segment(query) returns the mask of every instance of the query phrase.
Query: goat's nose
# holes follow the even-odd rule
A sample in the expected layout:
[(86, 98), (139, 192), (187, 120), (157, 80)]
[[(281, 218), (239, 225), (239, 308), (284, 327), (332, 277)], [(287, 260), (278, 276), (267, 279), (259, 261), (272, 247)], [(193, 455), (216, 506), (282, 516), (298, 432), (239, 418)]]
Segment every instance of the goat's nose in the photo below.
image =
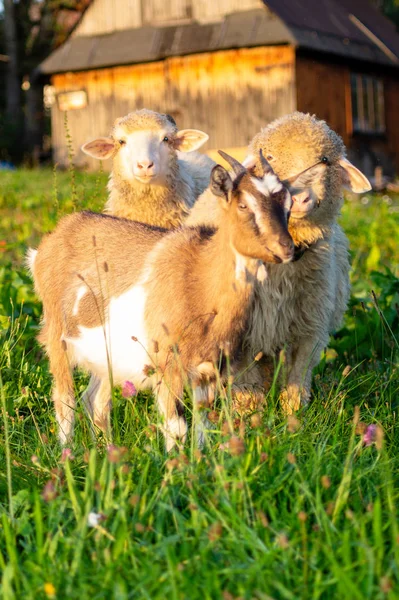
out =
[(147, 170), (151, 169), (154, 165), (154, 163), (149, 160), (142, 160), (137, 163), (137, 167), (140, 169), (144, 169)]

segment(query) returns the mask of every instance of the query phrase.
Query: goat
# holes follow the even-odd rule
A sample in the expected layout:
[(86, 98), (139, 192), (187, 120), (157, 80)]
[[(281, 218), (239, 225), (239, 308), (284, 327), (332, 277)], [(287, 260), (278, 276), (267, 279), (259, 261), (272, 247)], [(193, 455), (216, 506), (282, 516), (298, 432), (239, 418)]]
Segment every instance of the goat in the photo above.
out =
[[(43, 302), (43, 327), (39, 338), (46, 348), (54, 380), (53, 395), (61, 442), (66, 443), (72, 432), (75, 405), (71, 367), (79, 365), (96, 376), (99, 383), (87, 406), (94, 423), (105, 432), (109, 429), (110, 396), (111, 384), (120, 385), (126, 380), (132, 381), (138, 389), (149, 388), (155, 391), (162, 419), (167, 451), (172, 448), (177, 438), (185, 438), (187, 427), (180, 407), (184, 384), (190, 384), (194, 391), (194, 403), (213, 396), (213, 370), (223, 349), (234, 360), (241, 345), (258, 269), (265, 262), (289, 262), (293, 256), (293, 245), (287, 229), (287, 216), (291, 206), (291, 195), (274, 174), (267, 161), (260, 157), (263, 170), (259, 178), (251, 176), (241, 164), (221, 152), (234, 168), (234, 180), (220, 164), (211, 171), (211, 187), (220, 204), (224, 217), (218, 227), (182, 227), (172, 231), (106, 215), (83, 212), (64, 217), (54, 232), (45, 237), (37, 251), (31, 251), (28, 258), (37, 292)], [(201, 442), (203, 434), (199, 425), (198, 437)]]
[[(303, 169), (308, 173), (308, 182), (292, 196), (293, 202), (289, 222), (289, 230), (296, 247), (294, 261), (286, 265), (267, 265), (264, 281), (256, 286), (253, 305), (244, 342), (245, 351), (240, 367), (246, 370), (241, 380), (241, 389), (253, 386), (257, 402), (261, 401), (269, 383), (261, 361), (254, 363), (253, 357), (260, 352), (273, 361), (281, 349), (286, 349), (286, 368), (285, 385), (280, 397), (284, 412), (291, 413), (310, 400), (312, 369), (318, 364), (322, 349), (328, 345), (330, 333), (340, 326), (346, 309), (350, 291), (348, 241), (337, 220), (343, 202), (342, 187), (358, 194), (371, 190), (370, 181), (346, 158), (344, 142), (325, 122), (310, 115), (297, 112), (278, 119), (270, 124), (254, 137), (249, 146), (248, 155), (244, 162), (256, 176), (261, 167), (257, 157), (260, 149), (271, 163), (277, 175), (287, 184)], [(215, 198), (207, 190), (194, 207), (187, 221), (189, 225), (217, 224), (222, 217)], [(251, 398), (238, 390), (238, 403), (250, 402)], [(321, 167), (320, 171), (305, 168), (317, 164)]]
[(106, 213), (157, 226), (168, 228), (176, 227), (183, 222), (195, 200), (208, 187), (211, 170), (215, 164), (210, 158), (193, 151), (201, 147), (208, 139), (208, 135), (201, 131), (192, 129), (178, 130), (175, 122), (172, 117), (146, 109), (141, 109), (115, 121), (110, 137), (102, 137), (89, 141), (82, 146), (82, 151), (94, 158), (101, 159), (113, 158), (113, 167), (108, 186), (109, 196), (105, 209)]

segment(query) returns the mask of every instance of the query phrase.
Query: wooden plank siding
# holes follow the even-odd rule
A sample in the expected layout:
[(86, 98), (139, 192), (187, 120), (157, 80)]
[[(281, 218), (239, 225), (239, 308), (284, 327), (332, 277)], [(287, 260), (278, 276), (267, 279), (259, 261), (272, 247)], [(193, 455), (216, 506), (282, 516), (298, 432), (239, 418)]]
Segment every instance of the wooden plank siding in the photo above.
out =
[(349, 67), (327, 63), (301, 56), (297, 56), (296, 63), (296, 77), (297, 85), (296, 89), (297, 109), (302, 112), (315, 114), (319, 118), (324, 119), (332, 129), (341, 135), (347, 145), (350, 139), (349, 135), (352, 127), (351, 120), (350, 97), (348, 93), (349, 79)]
[[(86, 89), (88, 97), (88, 106), (84, 108), (68, 112), (68, 124), (76, 156), (76, 164), (87, 164), (91, 167), (99, 166), (78, 149), (87, 140), (108, 134), (115, 119), (137, 109), (145, 107), (161, 112), (168, 112), (174, 116), (180, 128), (197, 128), (205, 131), (211, 136), (206, 149), (246, 146), (252, 137), (270, 121), (296, 109), (295, 90), (295, 50), (288, 46), (277, 46), (234, 50), (170, 58), (166, 60), (152, 63), (77, 73), (53, 75), (52, 81), (57, 93), (70, 90)], [(63, 114), (55, 103), (52, 109), (52, 137), (55, 162), (66, 163), (67, 151)]]

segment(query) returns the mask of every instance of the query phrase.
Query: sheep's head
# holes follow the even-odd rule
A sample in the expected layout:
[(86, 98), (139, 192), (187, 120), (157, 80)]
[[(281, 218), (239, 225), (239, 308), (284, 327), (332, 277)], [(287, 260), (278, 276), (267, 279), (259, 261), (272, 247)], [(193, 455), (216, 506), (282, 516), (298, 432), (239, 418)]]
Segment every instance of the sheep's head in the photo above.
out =
[(210, 187), (214, 195), (218, 196), (223, 210), (223, 222), (229, 223), (230, 229), (230, 242), (234, 250), (240, 255), (245, 257), (273, 263), (289, 262), (293, 258), (294, 246), (287, 228), (287, 221), (292, 202), (289, 192), (282, 184), (260, 152), (259, 160), (262, 167), (262, 174), (258, 177), (253, 176), (236, 160), (223, 152), (219, 151), (225, 160), (232, 166), (234, 174), (233, 179), (222, 165), (217, 165), (212, 169)]
[(177, 167), (177, 151), (188, 152), (199, 149), (208, 139), (208, 135), (198, 130), (188, 129), (179, 131), (173, 118), (168, 115), (154, 112), (146, 109), (141, 109), (115, 121), (110, 138), (98, 138), (88, 142), (82, 146), (83, 152), (95, 158), (102, 160), (112, 157), (114, 170), (125, 181), (145, 184), (166, 185), (171, 172)]
[[(345, 147), (342, 140), (325, 122), (310, 115), (297, 112), (276, 120), (255, 136), (249, 147), (249, 155), (244, 162), (249, 168), (253, 167), (254, 173), (258, 174), (261, 169), (258, 158), (260, 148), (282, 181), (291, 188), (293, 203), (291, 214), (290, 229), (305, 223), (327, 224), (334, 220), (342, 204), (342, 186), (356, 193), (363, 193), (371, 189), (370, 184), (365, 176), (345, 158)], [(320, 169), (308, 169), (318, 164)], [(299, 181), (297, 175), (302, 172), (302, 177)], [(294, 179), (299, 186), (295, 189)]]

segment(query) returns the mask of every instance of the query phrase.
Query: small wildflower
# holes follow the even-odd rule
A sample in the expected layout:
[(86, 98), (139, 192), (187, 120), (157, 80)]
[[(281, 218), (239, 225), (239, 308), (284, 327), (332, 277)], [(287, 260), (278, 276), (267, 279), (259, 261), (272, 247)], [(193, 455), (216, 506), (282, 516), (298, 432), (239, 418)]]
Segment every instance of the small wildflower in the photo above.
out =
[(251, 428), (255, 428), (253, 429), (259, 428), (262, 424), (262, 416), (260, 413), (256, 413), (251, 416), (250, 421)]
[(354, 514), (352, 510), (350, 509), (348, 509), (345, 511), (345, 515), (348, 520), (353, 520), (354, 516)]
[(331, 480), (330, 479), (327, 475), (323, 475), (321, 478), (321, 483), (322, 487), (326, 489), (330, 488), (331, 484)]
[(277, 546), (283, 549), (287, 549), (289, 546), (289, 542), (288, 537), (285, 533), (281, 533), (277, 535), (275, 539)]
[(215, 523), (211, 525), (208, 531), (208, 538), (211, 542), (216, 541), (221, 537), (223, 529), (222, 526), (223, 525), (219, 522), (215, 522)]
[(262, 452), (260, 455), (260, 462), (262, 463), (267, 461), (268, 459), (268, 454), (266, 452)]
[(101, 513), (90, 512), (88, 515), (87, 522), (88, 526), (93, 528), (98, 527), (100, 523), (106, 519), (105, 515)]
[(41, 464), (40, 463), (40, 461), (37, 455), (32, 455), (31, 458), (31, 462), (35, 465)]
[(287, 418), (287, 430), (291, 433), (295, 433), (300, 429), (301, 425), (301, 424), (298, 418), (294, 415), (289, 415)]
[(53, 481), (49, 480), (45, 485), (42, 492), (42, 497), (45, 502), (50, 502), (54, 500), (57, 496), (57, 492)]
[(367, 424), (363, 422), (359, 422), (356, 424), (356, 428), (355, 431), (357, 435), (364, 435), (367, 429)]
[(70, 448), (65, 448), (62, 450), (61, 461), (61, 462), (65, 462), (68, 460), (74, 460), (74, 457)]
[(134, 507), (135, 507), (139, 504), (140, 500), (140, 496), (137, 494), (135, 494), (131, 496), (129, 500), (129, 504)]
[(121, 462), (124, 458), (128, 451), (129, 450), (125, 447), (118, 447), (112, 444), (107, 447), (107, 457), (109, 462), (112, 463), (116, 463), (114, 464)]
[(48, 598), (55, 598), (56, 594), (56, 589), (54, 585), (50, 582), (46, 582), (43, 587), (45, 593)]
[(177, 458), (173, 458), (166, 461), (166, 468), (169, 470), (167, 471), (172, 471), (179, 466), (179, 462)]
[(351, 368), (348, 364), (343, 370), (342, 375), (344, 378), (348, 376), (351, 371)]
[(216, 424), (219, 420), (219, 414), (218, 412), (213, 410), (208, 413), (208, 420), (212, 423)]
[(89, 450), (85, 450), (84, 454), (83, 455), (83, 460), (87, 465), (89, 462), (90, 456), (90, 452)]
[(122, 396), (125, 398), (130, 398), (137, 395), (137, 390), (135, 386), (132, 382), (128, 381), (123, 382), (122, 391)]
[(380, 587), (381, 591), (385, 594), (388, 594), (392, 589), (392, 582), (390, 578), (386, 576), (383, 576), (380, 580)]
[(192, 511), (196, 511), (198, 510), (198, 506), (194, 503), (190, 503), (188, 506), (188, 508)]
[(232, 456), (237, 456), (242, 455), (245, 451), (245, 444), (243, 440), (239, 437), (236, 436), (232, 436), (229, 441), (228, 444), (229, 450)]
[(326, 513), (329, 517), (330, 516), (333, 514), (335, 506), (335, 503), (332, 501), (328, 503), (326, 507)]
[(257, 513), (257, 517), (258, 519), (265, 528), (269, 526), (269, 521), (266, 515), (263, 511), (258, 511)]
[(47, 435), (43, 433), (42, 432), (41, 437), (42, 442), (44, 445), (48, 444), (48, 442), (49, 440)]
[(146, 377), (150, 377), (155, 374), (156, 370), (152, 365), (145, 364), (142, 371), (143, 373)]
[(135, 529), (138, 533), (143, 533), (145, 531), (145, 527), (142, 523), (138, 522), (134, 525)]
[(296, 458), (294, 454), (289, 452), (288, 454), (287, 452), (287, 460), (290, 464), (294, 465), (296, 462)]
[(374, 443), (379, 451), (382, 449), (383, 441), (384, 434), (382, 429), (379, 425), (371, 424), (367, 428), (363, 436), (363, 442), (365, 446), (369, 446)]
[(300, 522), (305, 523), (308, 517), (308, 515), (303, 511), (299, 511), (297, 515)]
[(225, 436), (230, 434), (231, 430), (230, 426), (228, 422), (229, 421), (224, 421), (221, 428), (222, 434), (223, 435)]

